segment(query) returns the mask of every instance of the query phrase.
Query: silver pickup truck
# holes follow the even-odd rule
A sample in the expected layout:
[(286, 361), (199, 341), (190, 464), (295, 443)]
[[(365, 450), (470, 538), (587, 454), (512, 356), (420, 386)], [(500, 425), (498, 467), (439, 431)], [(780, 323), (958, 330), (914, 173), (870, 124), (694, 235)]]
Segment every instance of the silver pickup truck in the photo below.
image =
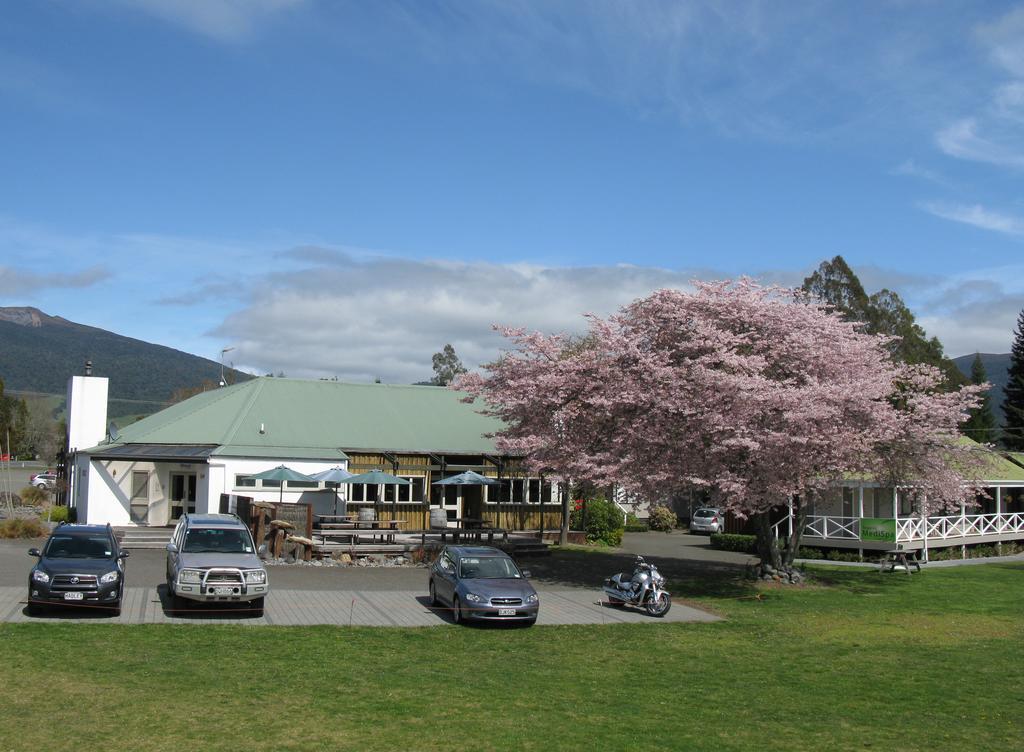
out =
[(181, 518), (167, 547), (167, 586), (174, 611), (188, 610), (190, 601), (205, 602), (247, 602), (250, 614), (258, 617), (263, 615), (265, 597), (269, 591), (268, 577), (248, 528), (235, 515), (219, 514), (188, 514)]

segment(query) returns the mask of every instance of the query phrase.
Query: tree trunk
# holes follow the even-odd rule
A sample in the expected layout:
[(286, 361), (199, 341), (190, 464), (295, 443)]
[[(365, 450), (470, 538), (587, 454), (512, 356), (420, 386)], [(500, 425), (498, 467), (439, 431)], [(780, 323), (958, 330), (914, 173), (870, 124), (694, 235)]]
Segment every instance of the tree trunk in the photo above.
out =
[(559, 545), (565, 547), (568, 543), (569, 519), (569, 497), (571, 493), (571, 487), (567, 480), (565, 484), (561, 507), (562, 515), (559, 539)]
[(760, 564), (755, 570), (755, 576), (762, 579), (785, 583), (802, 583), (804, 578), (801, 572), (793, 568), (793, 561), (796, 557), (802, 537), (803, 527), (806, 520), (807, 512), (805, 505), (798, 503), (794, 505), (793, 533), (784, 539), (787, 547), (782, 548), (780, 539), (776, 539), (773, 533), (769, 511), (757, 515), (753, 518), (757, 535), (757, 548)]

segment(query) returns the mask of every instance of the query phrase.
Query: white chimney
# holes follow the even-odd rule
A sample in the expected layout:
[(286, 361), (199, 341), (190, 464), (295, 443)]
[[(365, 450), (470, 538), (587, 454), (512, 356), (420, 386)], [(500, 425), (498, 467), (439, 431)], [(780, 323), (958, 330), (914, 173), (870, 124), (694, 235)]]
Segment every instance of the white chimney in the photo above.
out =
[[(105, 439), (107, 431), (107, 415), (108, 381), (106, 377), (87, 376), (72, 376), (68, 382), (67, 404), (68, 450), (72, 452), (98, 445)], [(86, 374), (91, 373), (91, 363), (87, 363)]]

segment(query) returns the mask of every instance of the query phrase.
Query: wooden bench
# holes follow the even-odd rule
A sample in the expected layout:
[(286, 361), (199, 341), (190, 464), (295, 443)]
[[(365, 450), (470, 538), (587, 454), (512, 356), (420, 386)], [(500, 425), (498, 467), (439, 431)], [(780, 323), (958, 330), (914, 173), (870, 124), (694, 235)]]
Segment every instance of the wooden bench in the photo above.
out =
[(471, 528), (457, 527), (435, 528), (402, 531), (403, 533), (421, 536), (421, 545), (425, 545), (427, 535), (439, 535), (442, 543), (447, 543), (447, 539), (450, 535), (453, 543), (459, 543), (461, 539), (480, 541), (486, 536), (488, 545), (493, 545), (495, 536), (501, 536), (502, 542), (507, 542), (509, 531), (503, 528), (486, 527), (482, 528), (475, 527)]

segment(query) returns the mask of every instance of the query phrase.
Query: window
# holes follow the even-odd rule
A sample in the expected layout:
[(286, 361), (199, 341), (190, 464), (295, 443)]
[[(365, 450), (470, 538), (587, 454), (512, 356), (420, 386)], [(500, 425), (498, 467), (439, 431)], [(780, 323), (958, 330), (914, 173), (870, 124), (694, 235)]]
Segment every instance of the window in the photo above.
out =
[(316, 489), (320, 486), (319, 482), (313, 481), (298, 481), (290, 480), (286, 482), (286, 488), (309, 488)]
[(256, 479), (254, 478), (243, 475), (235, 475), (235, 487), (249, 487), (253, 488), (256, 487), (257, 483)]
[(358, 503), (363, 502), (367, 502), (371, 503), (377, 501), (377, 485), (368, 485), (352, 484), (350, 487), (350, 496), (349, 501)]
[(516, 479), (511, 481), (511, 502), (517, 504), (521, 504), (525, 501), (526, 481), (522, 479)]

